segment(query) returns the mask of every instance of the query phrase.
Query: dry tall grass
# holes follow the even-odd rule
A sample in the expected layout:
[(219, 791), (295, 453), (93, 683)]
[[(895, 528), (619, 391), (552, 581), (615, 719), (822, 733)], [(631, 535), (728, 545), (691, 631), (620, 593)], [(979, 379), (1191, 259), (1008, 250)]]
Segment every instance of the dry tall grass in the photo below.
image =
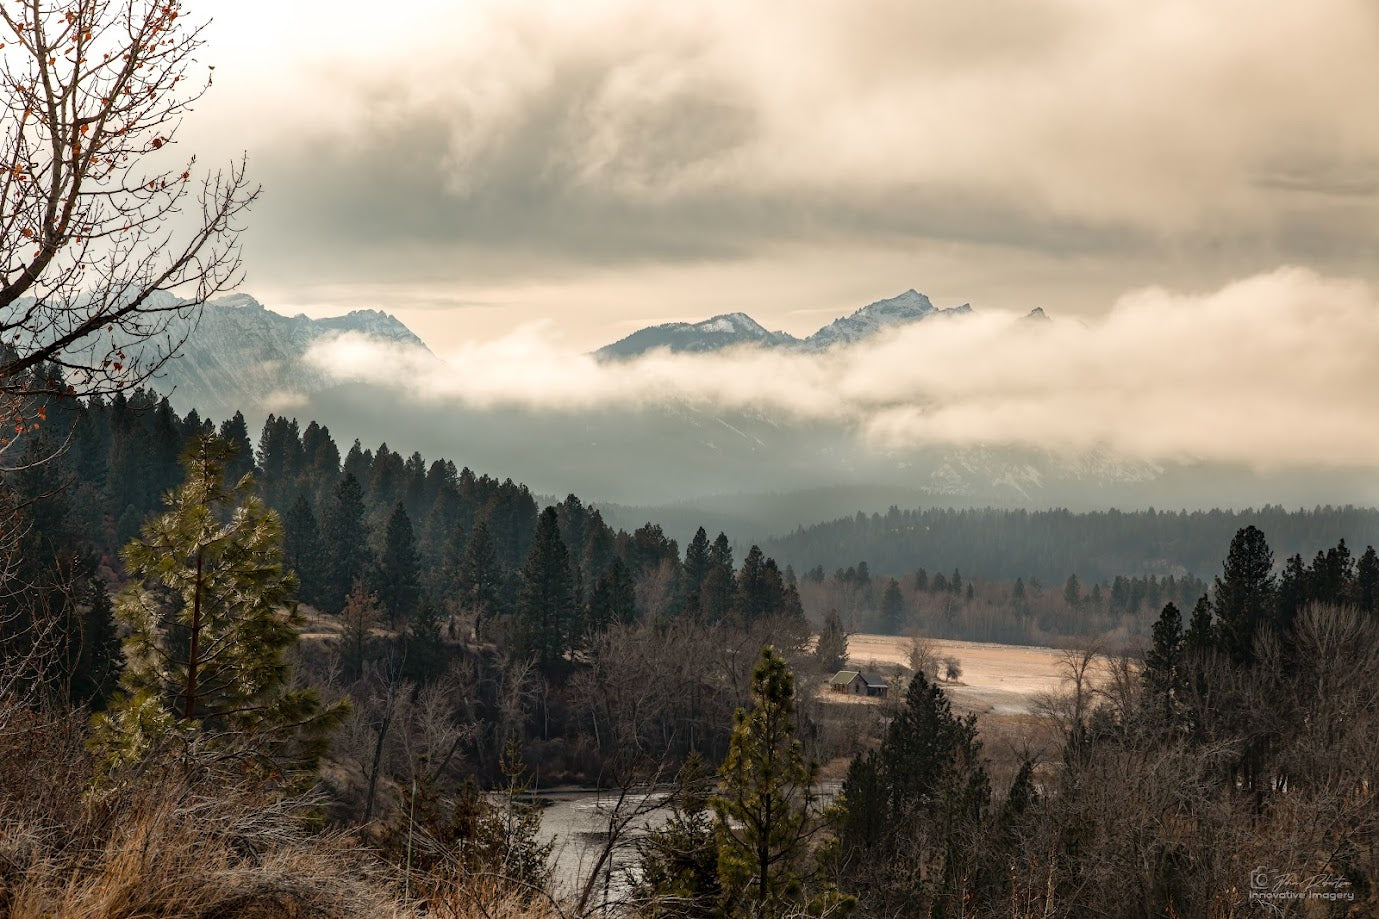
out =
[(318, 802), (309, 799), (277, 800), (227, 774), (178, 768), (144, 775), (97, 794), (88, 793), (94, 766), (83, 746), (84, 724), (78, 717), (47, 717), (11, 709), (9, 727), (0, 734), (0, 916), (9, 919), (226, 919), (335, 919), (409, 919), (425, 915), (459, 919), (551, 919), (559, 914), (553, 905), (526, 905), (524, 893), (494, 879), (438, 875), (418, 877), (405, 884), (401, 873), (350, 834), (315, 830)]

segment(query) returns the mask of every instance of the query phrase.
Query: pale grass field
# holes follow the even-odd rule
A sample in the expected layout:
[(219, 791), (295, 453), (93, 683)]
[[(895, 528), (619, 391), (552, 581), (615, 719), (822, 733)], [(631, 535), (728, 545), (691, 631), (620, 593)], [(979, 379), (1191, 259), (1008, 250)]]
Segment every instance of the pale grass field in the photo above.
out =
[[(963, 673), (956, 682), (940, 682), (956, 708), (979, 713), (1020, 714), (1029, 712), (1034, 697), (1059, 689), (1062, 673), (1058, 665), (1060, 651), (1050, 648), (936, 639), (928, 639), (938, 658), (957, 657)], [(856, 668), (881, 670), (885, 675), (897, 665), (908, 668), (911, 644), (909, 637), (866, 634), (855, 634), (849, 637), (848, 654), (849, 665)]]

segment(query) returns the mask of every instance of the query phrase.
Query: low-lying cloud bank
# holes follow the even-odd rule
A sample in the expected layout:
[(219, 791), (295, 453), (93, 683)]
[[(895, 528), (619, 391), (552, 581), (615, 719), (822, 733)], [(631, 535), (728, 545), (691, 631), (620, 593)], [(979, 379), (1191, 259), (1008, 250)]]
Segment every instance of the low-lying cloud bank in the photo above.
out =
[(1096, 449), (1151, 462), (1219, 461), (1266, 469), (1301, 467), (1379, 468), (1379, 297), (1368, 284), (1324, 278), (1308, 270), (1288, 268), (1242, 280), (1205, 295), (1151, 289), (1128, 294), (1095, 321), (1022, 322), (1017, 314), (980, 310), (970, 318), (924, 322), (826, 355), (749, 348), (711, 354), (653, 354), (626, 363), (603, 363), (563, 347), (545, 326), (525, 327), (497, 341), (470, 344), (439, 360), (422, 351), (348, 335), (316, 344), (307, 360), (338, 378), (397, 388), (402, 398), (453, 401), (470, 408), (574, 413), (607, 409), (637, 410), (675, 404), (848, 425), (872, 448), (899, 451), (922, 446), (1010, 445), (1073, 455)]

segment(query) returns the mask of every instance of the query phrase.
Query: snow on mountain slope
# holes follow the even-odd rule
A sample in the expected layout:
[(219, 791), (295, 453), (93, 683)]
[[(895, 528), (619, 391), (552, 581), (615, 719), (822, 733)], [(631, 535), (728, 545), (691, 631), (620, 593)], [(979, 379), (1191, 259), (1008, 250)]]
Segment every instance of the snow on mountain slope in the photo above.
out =
[(768, 331), (744, 312), (719, 315), (697, 323), (675, 322), (644, 328), (595, 352), (596, 356), (603, 359), (629, 358), (661, 348), (674, 352), (707, 352), (740, 345), (754, 345), (775, 346), (793, 344), (798, 341), (784, 332)]
[(724, 314), (696, 323), (676, 322), (644, 328), (595, 352), (600, 359), (627, 359), (661, 348), (674, 352), (708, 352), (741, 345), (789, 348), (819, 351), (860, 341), (886, 329), (934, 317), (949, 317), (971, 313), (971, 306), (966, 304), (948, 309), (935, 308), (927, 296), (911, 289), (893, 298), (877, 301), (834, 321), (802, 340), (783, 332), (768, 331), (745, 313)]
[(263, 412), (288, 409), (332, 383), (327, 374), (307, 364), (303, 359), (309, 347), (322, 338), (351, 332), (427, 350), (425, 344), (395, 317), (377, 310), (357, 310), (342, 316), (314, 320), (302, 314), (290, 317), (273, 312), (247, 294), (236, 294), (207, 303), (194, 330), (185, 321), (174, 333), (187, 333), (187, 341), (177, 357), (167, 363), (152, 385), (166, 394), (180, 411), (196, 408), (204, 416), (219, 418), (238, 410)]
[(858, 310), (849, 316), (841, 318), (822, 328), (805, 340), (805, 346), (811, 350), (823, 350), (842, 344), (850, 344), (867, 338), (885, 329), (938, 316), (953, 316), (971, 313), (971, 305), (965, 304), (949, 309), (937, 309), (927, 296), (911, 289), (893, 298), (877, 301)]

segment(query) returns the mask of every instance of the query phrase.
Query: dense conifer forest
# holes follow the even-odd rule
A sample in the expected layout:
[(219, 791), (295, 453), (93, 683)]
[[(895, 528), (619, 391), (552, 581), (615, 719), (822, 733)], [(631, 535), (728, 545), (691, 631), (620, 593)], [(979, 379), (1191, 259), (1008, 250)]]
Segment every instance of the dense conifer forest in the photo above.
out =
[[(72, 401), (55, 370), (39, 371), (26, 414), (42, 419), (10, 439), (3, 488), (7, 526), (0, 656), (6, 729), (0, 764), (17, 813), (48, 820), (115, 845), (79, 811), (51, 813), (33, 768), (108, 801), (169, 847), (234, 845), (237, 823), (269, 802), (297, 802), (271, 844), (304, 860), (310, 825), (333, 827), (336, 859), (380, 878), (361, 891), (327, 865), (306, 866), (364, 903), (387, 895), (389, 871), (430, 894), (433, 910), (464, 896), (544, 915), (983, 916), (1118, 914), (1128, 883), (1146, 915), (1216, 916), (1259, 864), (1280, 884), (1306, 869), (1358, 904), (1375, 897), (1375, 685), (1379, 685), (1379, 559), (1342, 541), (1278, 559), (1259, 526), (1239, 527), (1211, 584), (1193, 575), (986, 579), (959, 553), (986, 533), (1037, 570), (1031, 534), (1115, 544), (1102, 558), (1133, 558), (1133, 537), (1184, 545), (1239, 515), (904, 512), (840, 522), (864, 541), (894, 530), (931, 532), (913, 548), (956, 565), (875, 573), (867, 561), (795, 571), (702, 529), (683, 551), (654, 524), (616, 533), (574, 495), (542, 509), (524, 486), (386, 447), (340, 449), (323, 426), (270, 416), (254, 442), (240, 414), (216, 425), (145, 390)], [(896, 671), (903, 698), (842, 718), (820, 693), (858, 627), (895, 634), (1060, 642), (1065, 684), (1019, 726), (955, 713), (934, 670)], [(617, 801), (594, 873), (576, 891), (556, 887), (528, 793), (566, 781), (607, 787)], [(233, 788), (208, 798), (223, 815), (183, 837), (177, 803), (155, 794), (140, 775), (176, 775), (181, 794), (203, 795), (236, 764)], [(1299, 540), (1318, 529), (1367, 526), (1373, 511), (1263, 512)], [(0, 905), (55, 893), (14, 871), (0, 874)], [(835, 764), (842, 795), (830, 806), (820, 797), (819, 764)], [(653, 799), (671, 816), (648, 836), (630, 832)], [(609, 899), (616, 850), (629, 874)], [(826, 624), (816, 646), (805, 608)], [(357, 842), (378, 851), (365, 866)]]
[(1289, 510), (1276, 505), (1253, 509), (1107, 511), (1089, 512), (930, 508), (904, 510), (893, 507), (885, 514), (860, 514), (806, 527), (767, 541), (763, 547), (801, 571), (820, 565), (831, 571), (844, 560), (866, 560), (873, 570), (900, 575), (922, 566), (933, 572), (960, 568), (964, 574), (990, 580), (1038, 579), (1047, 583), (1060, 583), (1073, 573), (1088, 584), (1121, 576), (1210, 578), (1219, 564), (1220, 548), (1241, 527), (1253, 525), (1267, 531), (1281, 556), (1309, 555), (1318, 547), (1343, 539), (1354, 548), (1379, 543), (1379, 509), (1358, 507), (1321, 507)]

